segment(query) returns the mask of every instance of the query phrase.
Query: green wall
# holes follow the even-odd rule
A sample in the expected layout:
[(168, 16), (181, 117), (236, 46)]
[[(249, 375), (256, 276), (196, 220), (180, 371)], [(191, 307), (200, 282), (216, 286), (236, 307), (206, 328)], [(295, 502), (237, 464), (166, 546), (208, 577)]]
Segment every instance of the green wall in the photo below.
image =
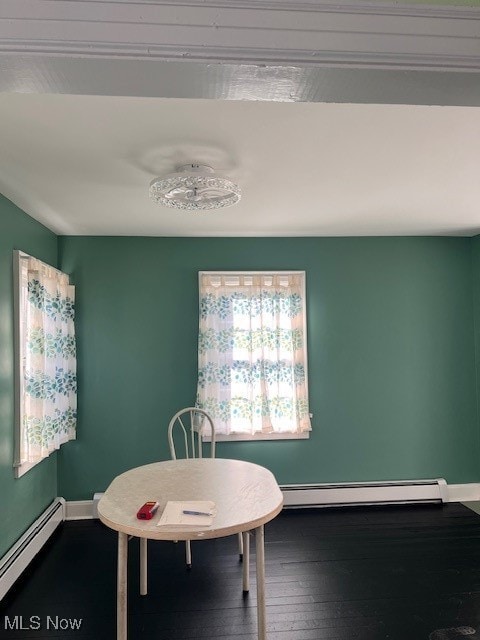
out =
[(14, 394), (13, 296), (12, 249), (20, 249), (56, 266), (57, 258), (57, 238), (53, 233), (32, 219), (5, 198), (0, 195), (0, 557), (54, 498), (57, 494), (57, 478), (56, 455), (51, 456), (17, 480), (13, 477)]
[[(480, 235), (471, 238), (472, 272), (473, 305), (474, 321), (476, 364), (476, 378), (477, 400), (478, 406), (480, 406), (480, 319)], [(480, 433), (480, 415), (478, 415), (479, 435)]]
[(169, 418), (179, 408), (191, 404), (195, 396), (197, 328), (197, 271), (203, 269), (305, 269), (307, 274), (309, 367), (313, 433), (308, 441), (219, 443), (218, 455), (255, 461), (272, 469), (280, 483), (351, 481), (444, 477), (451, 483), (480, 481), (472, 301), (471, 238), (163, 238), (59, 237), (60, 266), (72, 275), (77, 287), (77, 317), (79, 396), (78, 440), (61, 449), (58, 455), (59, 493), (69, 499), (89, 499), (95, 491), (103, 491), (115, 475), (133, 466), (168, 458), (166, 431)]

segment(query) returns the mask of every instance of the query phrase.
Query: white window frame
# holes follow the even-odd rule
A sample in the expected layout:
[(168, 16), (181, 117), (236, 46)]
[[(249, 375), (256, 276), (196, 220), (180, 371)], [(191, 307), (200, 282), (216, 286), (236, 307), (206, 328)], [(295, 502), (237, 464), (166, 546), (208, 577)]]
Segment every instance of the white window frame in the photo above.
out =
[(24, 416), (24, 406), (22, 400), (24, 393), (24, 377), (23, 373), (25, 360), (25, 353), (24, 349), (25, 339), (25, 328), (23, 320), (25, 318), (23, 293), (25, 284), (22, 280), (22, 261), (28, 259), (29, 255), (19, 250), (14, 250), (13, 255), (13, 272), (14, 284), (13, 293), (14, 315), (14, 460), (13, 464), (15, 477), (19, 478), (35, 466), (38, 462), (20, 462), (22, 427)]
[[(232, 277), (239, 276), (260, 275), (265, 276), (298, 275), (302, 275), (302, 296), (305, 309), (303, 320), (303, 325), (305, 357), (305, 381), (307, 392), (309, 388), (308, 377), (308, 352), (306, 310), (306, 272), (301, 270), (253, 271), (234, 271), (223, 270), (219, 271), (199, 271), (198, 276), (198, 296), (200, 302), (201, 294), (201, 278), (205, 275), (216, 275), (223, 276), (227, 275)], [(215, 434), (215, 441), (220, 442), (270, 441), (277, 440), (304, 440), (309, 439), (311, 431), (295, 433), (243, 434)], [(211, 435), (203, 435), (202, 440), (206, 442), (211, 442)], [(310, 419), (314, 415), (310, 412)]]

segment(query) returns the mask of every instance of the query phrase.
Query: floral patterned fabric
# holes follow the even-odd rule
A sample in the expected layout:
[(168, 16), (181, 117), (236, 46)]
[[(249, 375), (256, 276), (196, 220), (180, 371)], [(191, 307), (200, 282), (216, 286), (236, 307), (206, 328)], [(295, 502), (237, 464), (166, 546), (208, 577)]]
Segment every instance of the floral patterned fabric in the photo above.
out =
[(299, 433), (311, 430), (309, 413), (307, 384), (303, 282), (304, 275), (300, 273), (256, 274), (200, 274), (199, 370), (198, 375), (197, 404), (214, 418), (216, 434)]
[(21, 261), (21, 280), (22, 284), (21, 317), (23, 341), (23, 395), (20, 462), (36, 462), (46, 457), (63, 443), (75, 438), (77, 413), (76, 408), (77, 395), (76, 380), (76, 348), (74, 326), (74, 287), (70, 285), (68, 276), (32, 257), (23, 257)]

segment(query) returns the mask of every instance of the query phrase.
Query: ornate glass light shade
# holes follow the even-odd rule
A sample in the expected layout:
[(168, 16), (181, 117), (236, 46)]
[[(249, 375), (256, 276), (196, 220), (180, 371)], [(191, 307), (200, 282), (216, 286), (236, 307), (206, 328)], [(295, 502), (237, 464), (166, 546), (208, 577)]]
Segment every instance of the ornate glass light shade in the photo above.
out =
[(216, 176), (212, 168), (206, 165), (190, 164), (180, 167), (176, 172), (161, 178), (154, 179), (150, 184), (149, 192), (152, 199), (160, 205), (186, 210), (205, 210), (226, 207), (236, 204), (241, 199), (241, 191), (238, 185), (226, 178)]

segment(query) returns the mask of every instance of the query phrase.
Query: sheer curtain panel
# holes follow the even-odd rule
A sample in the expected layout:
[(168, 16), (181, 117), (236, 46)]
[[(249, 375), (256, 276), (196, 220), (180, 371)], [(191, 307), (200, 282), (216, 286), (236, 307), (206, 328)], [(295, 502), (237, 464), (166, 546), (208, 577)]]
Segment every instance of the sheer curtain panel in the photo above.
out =
[(17, 252), (18, 298), (18, 370), (17, 415), (18, 419), (17, 458), (15, 465), (21, 474), (49, 455), (61, 445), (76, 436), (77, 402), (76, 353), (74, 322), (75, 289), (69, 282), (69, 276), (31, 256)]
[(304, 434), (311, 430), (308, 399), (305, 304), (305, 274), (301, 272), (251, 273), (231, 273), (201, 272), (199, 276), (200, 303), (197, 404), (213, 416), (217, 434), (244, 434), (252, 437), (270, 434)]

